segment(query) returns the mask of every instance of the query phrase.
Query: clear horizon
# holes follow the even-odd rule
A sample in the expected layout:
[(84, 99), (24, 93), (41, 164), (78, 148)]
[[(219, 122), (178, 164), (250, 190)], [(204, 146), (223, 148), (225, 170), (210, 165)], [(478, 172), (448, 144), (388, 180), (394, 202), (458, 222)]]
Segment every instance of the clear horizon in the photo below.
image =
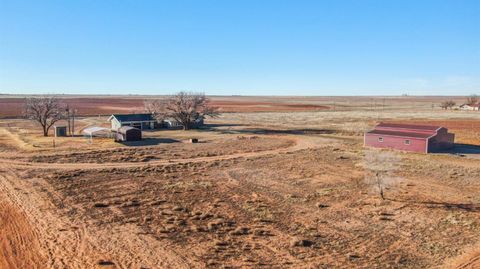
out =
[(412, 96), (462, 96), (480, 94), (480, 1), (462, 0), (384, 2), (376, 0), (352, 1), (239, 1), (200, 1), (186, 0), (173, 2), (161, 1), (75, 1), (12, 1), (0, 0), (0, 94), (164, 95), (183, 90), (204, 92), (208, 95), (273, 96), (398, 96), (405, 94)]
[[(380, 98), (384, 97), (386, 98), (405, 97), (439, 97), (437, 98), (445, 97), (451, 97), (466, 98), (474, 95), (478, 97), (478, 94), (472, 93), (471, 94), (459, 95), (460, 94), (454, 95), (253, 95), (229, 94), (231, 95), (223, 94), (205, 94), (206, 96), (215, 97), (301, 97), (364, 97)], [(13, 93), (4, 93), (0, 92), (0, 95), (13, 97), (18, 96), (44, 96), (42, 95), (51, 96), (69, 96), (74, 97), (78, 96), (93, 97), (99, 96), (98, 97), (106, 96), (104, 97), (113, 96), (130, 97), (157, 96), (170, 96), (175, 94), (179, 92), (176, 92), (173, 91), (168, 93), (162, 94), (94, 94), (84, 93), (80, 94), (60, 93), (23, 93), (19, 94)]]

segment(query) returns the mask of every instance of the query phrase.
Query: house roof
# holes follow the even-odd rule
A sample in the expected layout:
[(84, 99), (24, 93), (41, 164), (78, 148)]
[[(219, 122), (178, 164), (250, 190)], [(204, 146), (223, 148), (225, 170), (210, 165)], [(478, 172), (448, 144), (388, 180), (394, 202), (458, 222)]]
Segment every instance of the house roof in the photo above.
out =
[(431, 136), (436, 133), (427, 133), (413, 132), (409, 132), (380, 130), (373, 130), (366, 133), (371, 134), (379, 135), (392, 136), (401, 137), (414, 138), (427, 138)]
[(462, 107), (466, 107), (464, 106), (475, 107), (480, 107), (480, 103), (478, 104), (463, 104), (459, 106)]
[(120, 122), (140, 121), (153, 121), (154, 119), (152, 116), (152, 114), (146, 113), (142, 114), (113, 114), (109, 119), (110, 121), (112, 117), (114, 117)]
[(443, 127), (439, 126), (419, 125), (408, 124), (404, 124), (384, 123), (380, 123), (374, 128), (387, 128), (402, 129), (406, 129), (424, 131), (435, 131)]

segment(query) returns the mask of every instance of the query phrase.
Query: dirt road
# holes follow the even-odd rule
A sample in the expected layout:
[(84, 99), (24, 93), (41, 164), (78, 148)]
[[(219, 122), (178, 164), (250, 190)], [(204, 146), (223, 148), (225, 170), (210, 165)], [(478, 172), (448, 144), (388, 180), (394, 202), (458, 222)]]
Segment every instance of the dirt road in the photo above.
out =
[[(80, 163), (53, 163), (29, 162), (21, 158), (22, 153), (6, 154), (0, 157), (0, 207), (3, 219), (8, 220), (0, 235), (2, 246), (1, 257), (8, 257), (0, 267), (13, 268), (146, 268), (215, 268), (223, 264), (229, 264), (233, 267), (296, 268), (329, 266), (344, 267), (363, 267), (368, 264), (378, 269), (383, 264), (399, 266), (419, 262), (429, 265), (436, 263), (432, 259), (445, 257), (443, 251), (435, 252), (426, 246), (432, 240), (452, 253), (468, 243), (468, 239), (476, 239), (475, 210), (457, 212), (451, 216), (438, 205), (436, 209), (408, 202), (411, 196), (423, 201), (442, 199), (455, 201), (474, 197), (477, 185), (464, 192), (456, 181), (440, 182), (435, 177), (444, 179), (444, 173), (423, 175), (417, 171), (438, 171), (435, 160), (427, 167), (424, 157), (413, 156), (402, 164), (407, 171), (416, 171), (414, 175), (405, 173), (406, 180), (398, 189), (398, 201), (378, 202), (359, 181), (363, 179), (364, 171), (358, 168), (361, 153), (354, 147), (345, 146), (345, 141), (318, 136), (287, 135), (282, 137), (296, 142), (290, 147), (254, 152), (243, 152), (217, 156), (136, 162)], [(445, 244), (445, 238), (439, 238), (429, 227), (437, 227), (444, 234), (464, 234), (463, 241), (457, 240), (450, 245)], [(474, 252), (455, 265), (459, 268), (474, 268), (478, 263), (478, 252)], [(441, 163), (444, 170), (457, 164), (449, 160)], [(304, 242), (290, 244), (291, 238), (309, 238)], [(315, 247), (297, 248), (294, 244), (311, 244)], [(476, 169), (472, 161), (464, 165), (465, 169)]]
[[(165, 248), (167, 247), (137, 235), (142, 233), (134, 226), (130, 227), (124, 227), (113, 232), (108, 227), (101, 229), (82, 221), (72, 222), (70, 218), (62, 214), (58, 214), (58, 209), (50, 202), (51, 198), (44, 196), (45, 192), (49, 196), (56, 196), (55, 191), (48, 183), (40, 179), (20, 180), (17, 174), (20, 172), (7, 168), (3, 164), (0, 168), (2, 172), (0, 176), (0, 191), (6, 194), (9, 201), (27, 217), (24, 223), (11, 224), (27, 228), (15, 229), (15, 233), (21, 238), (26, 230), (27, 235), (30, 228), (35, 236), (31, 240), (39, 243), (36, 251), (27, 241), (19, 246), (21, 253), (33, 253), (38, 252), (38, 257), (33, 257), (31, 263), (39, 265), (40, 258), (45, 259), (48, 268), (93, 268), (99, 265), (109, 265), (109, 259), (115, 258), (117, 268), (145, 267), (150, 268), (190, 268), (195, 263), (189, 263)], [(17, 263), (17, 268), (23, 268), (24, 256), (16, 257), (6, 253), (12, 259), (11, 264)], [(113, 245), (122, 249), (108, 249)], [(146, 247), (150, 251), (143, 251)], [(26, 240), (18, 240), (22, 243)]]
[(3, 158), (2, 161), (4, 165), (21, 169), (52, 169), (56, 170), (60, 169), (65, 170), (76, 170), (80, 169), (85, 170), (106, 169), (117, 168), (128, 168), (174, 164), (202, 162), (221, 161), (238, 158), (245, 158), (290, 152), (311, 148), (319, 147), (326, 144), (338, 143), (338, 140), (319, 137), (305, 137), (291, 136), (290, 140), (294, 141), (293, 146), (286, 148), (281, 148), (256, 152), (243, 152), (234, 154), (206, 157), (188, 158), (161, 160), (155, 160), (144, 162), (125, 162), (103, 163), (82, 163), (78, 162), (74, 163), (51, 163), (31, 162), (19, 161), (14, 158)]
[[(5, 224), (2, 229), (2, 256), (7, 257), (2, 265), (6, 268), (23, 268), (46, 264), (48, 268), (92, 268), (96, 266), (113, 266), (112, 260), (115, 260), (115, 268), (182, 268), (203, 267), (195, 261), (189, 259), (182, 253), (177, 253), (145, 234), (134, 225), (128, 225), (121, 227), (101, 227), (90, 225), (88, 220), (78, 220), (74, 222), (68, 216), (68, 209), (59, 213), (58, 208), (50, 201), (61, 198), (46, 180), (38, 178), (25, 179), (29, 169), (70, 170), (86, 170), (112, 168), (126, 168), (197, 162), (219, 161), (237, 158), (245, 158), (275, 154), (303, 149), (317, 145), (319, 141), (330, 141), (326, 139), (301, 139), (293, 137), (295, 144), (291, 148), (270, 150), (261, 152), (241, 153), (221, 156), (153, 161), (145, 163), (134, 163), (130, 162), (94, 164), (90, 163), (36, 163), (17, 161), (10, 158), (3, 158), (0, 162), (0, 193), (5, 194), (1, 201), (2, 220)], [(85, 210), (80, 208), (69, 209), (70, 210)]]
[(33, 229), (25, 214), (1, 194), (0, 195), (0, 268), (39, 268), (45, 261), (40, 249), (40, 245), (38, 236)]

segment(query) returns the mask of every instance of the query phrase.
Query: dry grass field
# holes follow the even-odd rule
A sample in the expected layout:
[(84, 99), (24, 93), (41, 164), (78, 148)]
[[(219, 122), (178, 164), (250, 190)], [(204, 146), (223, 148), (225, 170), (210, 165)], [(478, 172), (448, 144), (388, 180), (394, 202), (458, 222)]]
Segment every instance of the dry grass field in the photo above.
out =
[[(231, 97), (227, 98), (219, 97), (211, 97), (211, 105), (215, 107), (220, 108), (222, 112), (255, 112), (278, 111), (315, 111), (328, 109), (328, 105), (323, 105), (324, 102), (320, 102), (313, 100), (309, 102), (305, 102), (302, 100), (294, 100), (283, 98), (274, 98), (274, 99), (262, 97)], [(164, 98), (164, 96), (135, 96), (131, 97), (119, 96), (104, 96), (100, 97), (80, 96), (59, 96), (62, 100), (72, 108), (77, 109), (80, 115), (105, 115), (113, 113), (137, 113), (144, 110), (144, 100), (151, 98)], [(0, 95), (0, 118), (13, 117), (21, 116), (25, 96), (6, 95), (4, 96)]]
[[(222, 114), (219, 118), (206, 120), (206, 128), (191, 131), (165, 130), (145, 132), (142, 143), (119, 144), (107, 139), (94, 139), (92, 144), (79, 133), (82, 128), (93, 125), (109, 126), (104, 116), (83, 116), (78, 119), (77, 136), (61, 138), (44, 138), (32, 123), (19, 119), (0, 119), (0, 268), (480, 268), (480, 154), (421, 154), (363, 148), (362, 133), (380, 121), (440, 124), (456, 133), (456, 143), (480, 146), (480, 112), (431, 110), (431, 103), (443, 99), (439, 97), (412, 98), (390, 98), (385, 107), (371, 107), (369, 97), (335, 99), (335, 111), (331, 98), (271, 98), (215, 97), (218, 104), (236, 112)], [(391, 160), (389, 174), (385, 178), (385, 200), (381, 199), (371, 179), (377, 166), (381, 166)], [(188, 138), (199, 138), (200, 144), (188, 144)], [(252, 106), (269, 108), (251, 112)], [(114, 108), (114, 112), (129, 111), (118, 102), (124, 110)], [(113, 106), (109, 98), (104, 106)]]
[[(375, 111), (422, 110), (428, 111), (433, 109), (438, 110), (440, 103), (446, 100), (453, 100), (459, 105), (465, 102), (465, 96), (444, 97), (440, 96), (406, 96), (398, 97), (394, 96), (358, 97), (343, 97), (339, 96), (325, 97), (312, 97), (290, 96), (286, 97), (250, 96), (209, 96), (211, 105), (226, 113), (237, 112), (283, 112), (332, 111)], [(144, 100), (154, 98), (165, 98), (165, 96), (142, 96), (138, 95), (126, 96), (105, 96), (59, 95), (58, 97), (71, 108), (77, 109), (78, 115), (89, 116), (108, 115), (114, 113), (136, 113), (144, 111)], [(20, 95), (0, 95), (0, 118), (13, 118), (21, 116), (24, 102), (26, 96)]]

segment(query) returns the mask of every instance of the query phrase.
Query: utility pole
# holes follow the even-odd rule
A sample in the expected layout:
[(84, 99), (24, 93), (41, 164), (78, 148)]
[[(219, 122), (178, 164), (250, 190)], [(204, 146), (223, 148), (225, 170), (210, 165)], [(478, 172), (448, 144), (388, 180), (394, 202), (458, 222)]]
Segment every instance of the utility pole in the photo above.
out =
[(75, 134), (75, 117), (76, 109), (73, 109), (72, 112), (72, 136), (76, 135)]
[(67, 114), (67, 118), (68, 134), (71, 134), (70, 118), (70, 110), (68, 104), (66, 110)]

